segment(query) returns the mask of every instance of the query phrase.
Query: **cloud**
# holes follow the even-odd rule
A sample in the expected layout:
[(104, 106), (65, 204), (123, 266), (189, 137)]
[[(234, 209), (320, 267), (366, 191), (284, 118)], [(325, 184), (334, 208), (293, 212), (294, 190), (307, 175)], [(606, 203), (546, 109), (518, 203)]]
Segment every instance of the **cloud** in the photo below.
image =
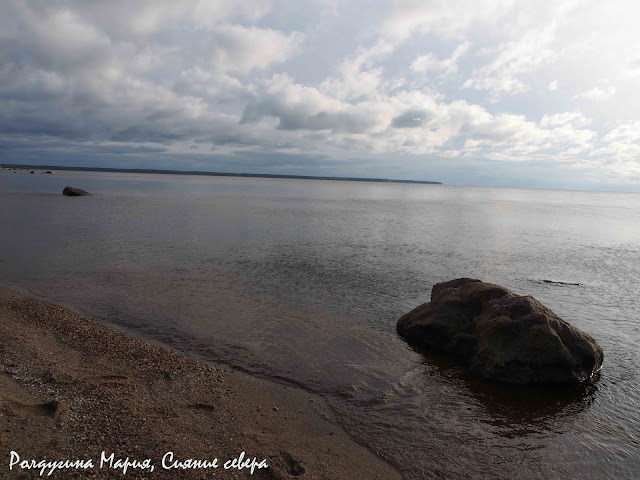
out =
[(541, 128), (551, 128), (569, 125), (577, 128), (590, 125), (592, 121), (581, 113), (577, 112), (564, 112), (551, 115), (544, 115), (540, 122)]
[(215, 70), (219, 70), (245, 74), (254, 69), (264, 69), (275, 63), (283, 62), (297, 52), (304, 38), (303, 34), (299, 32), (294, 32), (287, 34), (275, 30), (252, 27), (246, 27), (239, 25), (221, 25), (213, 29), (212, 48), (210, 59), (211, 67)]
[[(139, 10), (127, 2), (113, 2), (109, 8), (100, 3), (49, 3), (38, 6), (20, 3), (10, 4), (13, 21), (0, 37), (3, 61), (0, 70), (0, 97), (6, 101), (0, 112), (7, 133), (23, 131), (33, 135), (92, 140), (98, 139), (125, 142), (170, 142), (204, 135), (213, 126), (220, 128), (219, 118), (230, 118), (215, 107), (215, 101), (231, 98), (228, 93), (250, 95), (240, 78), (254, 71), (264, 71), (298, 53), (305, 36), (297, 31), (285, 32), (269, 28), (214, 22), (239, 17), (257, 18), (263, 14), (265, 2), (244, 2), (205, 2), (145, 4)], [(196, 29), (182, 35), (183, 44), (164, 37), (172, 29), (184, 30), (179, 20), (192, 22)], [(117, 20), (119, 13), (125, 21), (123, 26)], [(157, 36), (162, 26), (168, 29)], [(239, 115), (231, 121), (237, 123)]]
[(320, 84), (320, 89), (327, 94), (340, 99), (350, 99), (373, 95), (378, 92), (382, 82), (382, 69), (376, 66), (376, 63), (385, 58), (393, 52), (395, 45), (384, 39), (380, 39), (368, 48), (361, 47), (351, 56), (342, 61), (338, 68), (337, 74), (328, 77)]
[(417, 32), (422, 34), (433, 33), (449, 38), (455, 38), (461, 36), (473, 23), (494, 22), (507, 13), (514, 4), (515, 0), (465, 0), (454, 2), (444, 2), (436, 0), (398, 0), (393, 3), (391, 15), (383, 24), (381, 31), (385, 36), (401, 41)]
[(578, 99), (583, 99), (593, 101), (598, 101), (607, 99), (614, 96), (616, 94), (616, 90), (615, 86), (610, 85), (602, 87), (597, 86), (587, 90), (580, 92), (574, 97)]
[(429, 116), (426, 110), (408, 110), (397, 116), (392, 119), (391, 125), (396, 128), (414, 128), (423, 126), (426, 121), (427, 123)]
[(202, 167), (208, 157), (217, 166), (223, 156), (238, 159), (238, 167), (250, 171), (249, 160), (261, 168), (286, 168), (286, 164), (259, 160), (260, 156), (296, 158), (289, 167), (299, 173), (305, 164), (336, 168), (338, 160), (366, 175), (368, 161), (388, 157), (388, 175), (409, 164), (426, 179), (431, 165), (450, 165), (451, 173), (471, 164), (499, 175), (495, 162), (515, 164), (524, 169), (536, 162), (584, 173), (600, 167), (602, 174), (621, 181), (638, 175), (640, 94), (636, 87), (640, 46), (632, 10), (622, 17), (614, 13), (630, 6), (616, 0), (606, 5), (588, 0), (568, 0), (535, 2), (491, 1), (382, 0), (375, 9), (365, 0), (344, 3), (331, 0), (306, 3), (305, 8), (263, 0), (183, 0), (87, 2), (81, 1), (5, 2), (0, 20), (0, 139), (14, 155), (41, 155), (51, 152), (88, 162), (149, 162), (151, 153), (163, 166), (184, 161)]
[(431, 53), (417, 57), (410, 66), (411, 70), (420, 73), (427, 73), (431, 71), (439, 72), (442, 75), (448, 75), (458, 72), (458, 67), (457, 62), (470, 48), (472, 44), (468, 41), (465, 41), (458, 45), (450, 57), (442, 60), (439, 60)]
[(254, 22), (265, 16), (272, 9), (271, 0), (218, 0), (214, 1), (202, 0), (158, 0), (142, 2), (132, 2), (128, 0), (111, 0), (107, 2), (88, 2), (80, 0), (69, 0), (65, 2), (54, 1), (48, 2), (48, 8), (36, 10), (44, 14), (62, 7), (72, 9), (87, 23), (93, 25), (110, 36), (131, 41), (144, 40), (163, 32), (175, 25), (190, 26), (197, 29), (213, 28), (220, 24), (238, 21), (249, 21)]
[(222, 22), (232, 19), (247, 19), (253, 21), (260, 19), (271, 10), (272, 5), (270, 0), (218, 0), (214, 1), (202, 0), (197, 0), (193, 8), (186, 6), (185, 10), (191, 12), (191, 18), (197, 25), (213, 27)]
[(556, 53), (551, 47), (553, 36), (553, 28), (530, 33), (518, 40), (500, 44), (496, 49), (497, 54), (491, 62), (475, 70), (472, 76), (464, 84), (464, 88), (472, 88), (489, 91), (493, 100), (504, 94), (512, 95), (525, 92), (531, 88), (524, 79), (524, 75), (551, 61), (556, 57)]
[(639, 76), (640, 74), (640, 58), (637, 58), (629, 62), (628, 67), (625, 72), (627, 75), (634, 76)]
[(325, 94), (313, 87), (296, 84), (291, 78), (285, 75), (276, 75), (269, 84), (266, 94), (248, 104), (243, 113), (242, 123), (255, 123), (266, 117), (275, 117), (278, 121), (277, 128), (284, 130), (328, 130), (340, 132), (360, 133), (376, 125), (377, 110), (365, 103), (354, 105), (342, 102)]

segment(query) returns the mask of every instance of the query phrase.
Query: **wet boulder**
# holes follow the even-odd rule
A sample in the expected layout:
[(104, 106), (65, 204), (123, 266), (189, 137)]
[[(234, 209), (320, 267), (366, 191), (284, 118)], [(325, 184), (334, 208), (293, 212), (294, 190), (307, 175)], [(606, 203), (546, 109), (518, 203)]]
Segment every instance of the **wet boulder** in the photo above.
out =
[(70, 196), (83, 196), (92, 195), (84, 190), (78, 188), (67, 186), (66, 186), (63, 191), (63, 195)]
[(452, 354), (463, 360), (471, 372), (484, 378), (519, 384), (578, 383), (591, 379), (600, 368), (603, 360), (603, 351), (593, 338), (563, 320), (531, 296), (520, 296), (503, 287), (474, 279), (462, 278), (433, 285), (430, 302), (419, 306), (399, 319), (397, 323), (397, 331), (409, 343), (423, 348)]

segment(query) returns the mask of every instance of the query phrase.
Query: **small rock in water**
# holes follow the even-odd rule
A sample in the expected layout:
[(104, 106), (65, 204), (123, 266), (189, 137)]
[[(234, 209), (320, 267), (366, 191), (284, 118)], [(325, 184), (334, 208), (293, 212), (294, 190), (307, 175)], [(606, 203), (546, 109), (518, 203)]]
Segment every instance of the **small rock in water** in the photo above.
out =
[(63, 195), (70, 196), (83, 196), (92, 195), (84, 190), (78, 188), (67, 186), (66, 186), (63, 191)]
[(437, 284), (432, 287), (431, 301), (416, 308), (399, 319), (397, 323), (397, 332), (411, 344), (456, 355), (465, 361), (470, 371), (482, 377), (517, 384), (578, 383), (591, 379), (600, 368), (603, 360), (603, 351), (593, 338), (564, 321), (531, 296), (520, 296), (503, 287), (468, 278), (463, 278)]

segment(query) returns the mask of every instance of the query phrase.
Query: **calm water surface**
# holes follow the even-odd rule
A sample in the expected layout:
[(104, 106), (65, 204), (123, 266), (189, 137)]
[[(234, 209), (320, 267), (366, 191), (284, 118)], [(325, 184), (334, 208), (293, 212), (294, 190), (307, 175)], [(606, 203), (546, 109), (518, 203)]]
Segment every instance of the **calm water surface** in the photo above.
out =
[[(640, 195), (634, 194), (319, 181), (82, 172), (31, 175), (25, 172), (0, 172), (0, 282), (70, 306), (209, 361), (232, 365), (255, 374), (294, 384), (323, 395), (334, 408), (341, 423), (356, 438), (400, 468), (407, 478), (533, 478), (638, 479), (640, 470)], [(505, 285), (517, 293), (533, 295), (566, 320), (595, 337), (605, 351), (605, 364), (596, 386), (568, 392), (502, 387), (475, 381), (449, 361), (416, 352), (395, 334), (396, 319), (417, 305), (428, 301), (432, 284), (465, 275)], [(92, 191), (94, 196), (71, 198), (59, 194), (66, 184)]]

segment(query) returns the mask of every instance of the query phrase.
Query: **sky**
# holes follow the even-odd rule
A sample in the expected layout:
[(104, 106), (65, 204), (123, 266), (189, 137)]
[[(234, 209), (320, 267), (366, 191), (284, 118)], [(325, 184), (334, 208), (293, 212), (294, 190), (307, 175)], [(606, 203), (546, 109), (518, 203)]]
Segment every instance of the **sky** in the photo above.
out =
[(446, 184), (640, 191), (640, 3), (630, 0), (439, 0), (280, 0), (28, 1), (2, 0), (0, 10), (0, 162), (7, 163), (385, 178), (441, 181)]

